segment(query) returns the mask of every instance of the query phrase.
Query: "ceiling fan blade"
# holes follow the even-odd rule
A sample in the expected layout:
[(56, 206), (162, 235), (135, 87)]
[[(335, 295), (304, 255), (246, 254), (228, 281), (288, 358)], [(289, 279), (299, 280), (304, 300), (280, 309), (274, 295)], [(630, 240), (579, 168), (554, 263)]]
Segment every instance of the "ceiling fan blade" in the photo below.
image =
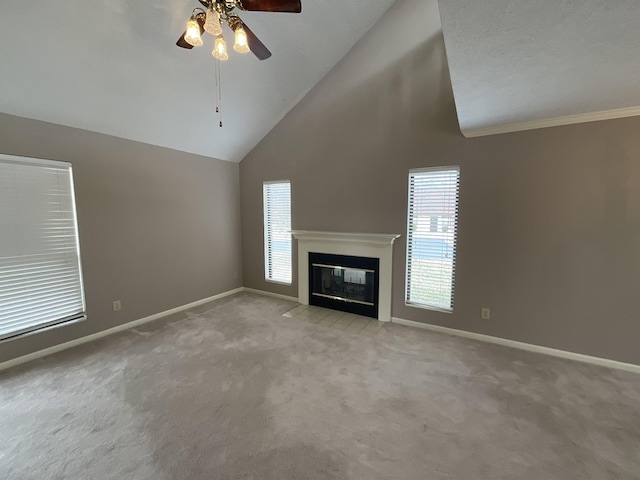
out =
[(186, 35), (186, 30), (179, 38), (177, 42), (176, 43), (177, 46), (186, 49), (191, 49), (194, 47), (193, 46), (186, 42), (184, 38), (185, 33)]
[(247, 37), (248, 45), (250, 49), (259, 60), (265, 60), (269, 58), (272, 54), (269, 50), (257, 37), (249, 28), (243, 21), (243, 27), (246, 33)]
[(301, 4), (301, 0), (236, 0), (236, 5), (241, 9), (247, 11), (283, 12), (284, 13), (300, 13), (302, 8)]
[[(184, 37), (187, 31), (185, 31), (179, 38), (177, 42), (176, 43), (177, 46), (186, 49), (191, 49), (194, 47), (185, 41)], [(200, 28), (200, 35), (204, 35), (204, 19), (199, 17), (195, 20), (197, 21)]]

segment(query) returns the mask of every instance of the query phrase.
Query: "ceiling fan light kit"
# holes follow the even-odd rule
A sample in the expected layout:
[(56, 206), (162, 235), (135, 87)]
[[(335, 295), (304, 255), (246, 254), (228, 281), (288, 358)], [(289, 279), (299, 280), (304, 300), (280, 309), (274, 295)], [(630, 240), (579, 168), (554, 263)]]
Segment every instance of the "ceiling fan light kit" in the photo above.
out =
[(226, 24), (234, 33), (235, 38), (233, 50), (241, 54), (252, 52), (260, 60), (265, 60), (271, 56), (271, 52), (244, 23), (234, 11), (237, 8), (244, 11), (253, 11), (301, 13), (301, 0), (198, 0), (205, 9), (199, 8), (194, 9), (187, 23), (186, 30), (179, 38), (175, 45), (185, 49), (202, 46), (204, 42), (202, 36), (205, 32), (215, 37), (214, 45), (211, 53), (215, 60), (216, 106), (215, 110), (219, 117), (218, 126), (223, 127), (221, 102), (222, 102), (220, 67), (219, 62), (228, 60), (227, 46), (223, 34), (222, 25)]
[(196, 17), (192, 16), (188, 22), (186, 30), (184, 35), (184, 39), (189, 45), (194, 46), (199, 46), (203, 45), (203, 41), (201, 37), (200, 28)]
[(219, 35), (215, 40), (214, 47), (212, 53), (213, 57), (220, 61), (224, 61), (228, 60), (228, 56), (226, 47), (226, 43), (223, 36)]
[(301, 0), (198, 0), (207, 9), (198, 8), (194, 9), (190, 18), (187, 23), (187, 29), (176, 43), (179, 47), (187, 49), (203, 45), (202, 33), (206, 32), (215, 37), (213, 56), (219, 60), (227, 60), (226, 45), (223, 38), (222, 25), (226, 24), (235, 34), (234, 50), (239, 53), (253, 52), (258, 59), (264, 60), (270, 57), (271, 53), (268, 49), (246, 25), (234, 11), (236, 8), (243, 11), (254, 11), (292, 13), (301, 13)]
[(246, 33), (242, 26), (238, 26), (235, 31), (235, 42), (233, 48), (236, 52), (241, 53), (248, 53), (250, 50)]
[(211, 7), (207, 9), (205, 22), (204, 26), (204, 30), (208, 33), (215, 36), (222, 35), (222, 29), (220, 19), (220, 15), (217, 10), (216, 10)]

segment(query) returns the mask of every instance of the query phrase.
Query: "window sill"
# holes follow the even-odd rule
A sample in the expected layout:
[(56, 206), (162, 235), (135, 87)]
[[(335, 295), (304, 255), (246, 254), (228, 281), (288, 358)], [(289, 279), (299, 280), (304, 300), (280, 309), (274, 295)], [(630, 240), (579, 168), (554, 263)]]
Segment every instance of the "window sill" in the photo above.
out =
[(405, 300), (405, 306), (427, 310), (438, 312), (442, 313), (451, 314), (453, 313), (453, 309), (446, 309), (425, 305), (416, 303), (406, 302)]
[(280, 285), (285, 285), (290, 286), (292, 285), (292, 281), (286, 282), (274, 280), (269, 279), (265, 279), (266, 282)]
[(43, 326), (26, 332), (19, 333), (15, 335), (1, 339), (0, 340), (0, 344), (14, 340), (20, 339), (44, 332), (67, 326), (87, 320), (86, 313), (84, 315), (74, 318), (57, 322), (50, 325)]

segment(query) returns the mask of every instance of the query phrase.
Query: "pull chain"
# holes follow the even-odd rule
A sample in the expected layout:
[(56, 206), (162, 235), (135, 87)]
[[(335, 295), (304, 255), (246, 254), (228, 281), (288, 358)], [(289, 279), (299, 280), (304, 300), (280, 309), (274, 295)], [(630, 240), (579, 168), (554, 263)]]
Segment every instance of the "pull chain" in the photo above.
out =
[(221, 90), (221, 82), (220, 65), (220, 61), (217, 59), (215, 59), (215, 71), (216, 93), (216, 113), (218, 114), (219, 122), (219, 127), (223, 126), (222, 118), (221, 105), (221, 99), (222, 95)]

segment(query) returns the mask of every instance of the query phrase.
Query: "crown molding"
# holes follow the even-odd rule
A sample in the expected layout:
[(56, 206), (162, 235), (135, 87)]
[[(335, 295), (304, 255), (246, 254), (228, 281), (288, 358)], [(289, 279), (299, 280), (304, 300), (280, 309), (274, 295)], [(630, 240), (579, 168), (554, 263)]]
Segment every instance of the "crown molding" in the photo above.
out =
[(640, 116), (640, 106), (636, 107), (632, 107), (595, 112), (557, 117), (553, 118), (521, 122), (509, 123), (495, 126), (475, 128), (461, 128), (461, 132), (466, 138), (470, 138), (522, 131), (567, 125), (631, 117), (636, 116)]

